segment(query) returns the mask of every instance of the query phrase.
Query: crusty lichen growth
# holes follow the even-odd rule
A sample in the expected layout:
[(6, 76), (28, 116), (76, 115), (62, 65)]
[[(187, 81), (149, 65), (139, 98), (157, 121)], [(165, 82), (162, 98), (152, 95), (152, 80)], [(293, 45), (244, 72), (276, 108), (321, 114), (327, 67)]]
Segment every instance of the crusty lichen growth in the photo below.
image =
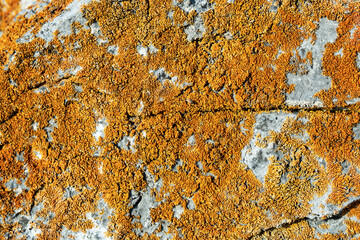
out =
[[(149, 171), (161, 188), (151, 188), (151, 194), (160, 205), (150, 209), (152, 224), (167, 220), (170, 224), (166, 230), (176, 239), (315, 239), (317, 232), (306, 219), (312, 211), (311, 201), (325, 194), (330, 185), (332, 190), (324, 204), (343, 205), (360, 195), (359, 154), (360, 140), (354, 138), (352, 129), (359, 121), (359, 104), (347, 106), (346, 100), (360, 97), (359, 70), (356, 65), (356, 56), (360, 50), (359, 35), (359, 3), (354, 1), (275, 1), (276, 11), (271, 10), (272, 3), (266, 0), (236, 1), (213, 0), (207, 2), (213, 7), (202, 13), (194, 10), (187, 12), (173, 5), (174, 1), (94, 1), (83, 7), (82, 12), (87, 21), (86, 27), (78, 22), (72, 23), (72, 34), (64, 36), (60, 30), (54, 31), (52, 40), (48, 42), (35, 36), (44, 24), (61, 15), (72, 0), (53, 0), (43, 10), (28, 18), (21, 16), (11, 23), (13, 16), (4, 14), (17, 8), (3, 8), (0, 17), (0, 30), (4, 30), (0, 40), (0, 66), (0, 86), (0, 220), (13, 215), (20, 209), (20, 214), (29, 214), (34, 204), (41, 203), (45, 207), (35, 214), (44, 219), (52, 212), (54, 217), (36, 222), (39, 239), (58, 239), (63, 228), (76, 232), (91, 229), (94, 224), (85, 214), (97, 211), (97, 202), (102, 197), (113, 210), (107, 234), (115, 239), (158, 239), (163, 228), (160, 224), (155, 231), (137, 235), (134, 230), (143, 227), (139, 216), (134, 215), (130, 197), (133, 191), (142, 192), (150, 188), (145, 172)], [(323, 60), (323, 73), (332, 79), (332, 87), (315, 95), (324, 102), (324, 109), (310, 109), (303, 111), (285, 105), (285, 95), (295, 89), (287, 83), (287, 73), (303, 73), (302, 65), (313, 60), (309, 52), (303, 60), (297, 50), (304, 38), (316, 40), (315, 32), (320, 19), (325, 17), (339, 22), (338, 37), (335, 42), (326, 45)], [(271, 157), (264, 184), (241, 162), (242, 150), (252, 140), (257, 113), (282, 109), (285, 114), (295, 110), (297, 118), (288, 117), (279, 132), (272, 131), (257, 142), (258, 147), (266, 147), (272, 143), (281, 158)], [(359, 234), (359, 207), (348, 212), (344, 221), (348, 229), (345, 233), (320, 235), (324, 240)], [(15, 238), (22, 232), (19, 222), (4, 221), (0, 226), (0, 236)], [(201, 17), (206, 30), (201, 37), (189, 42), (184, 28), (196, 22)], [(24, 178), (29, 189), (17, 195), (4, 185), (10, 180)], [(97, 141), (94, 135), (98, 121), (104, 118), (107, 123), (104, 133)], [(33, 37), (31, 41), (23, 43), (15, 41), (30, 31)], [(162, 68), (170, 77), (161, 81), (154, 72)], [(68, 186), (73, 188), (79, 193), (69, 198), (63, 198)], [(175, 216), (174, 209), (177, 205), (184, 209), (180, 216)], [(116, 55), (107, 49), (115, 44), (117, 48)], [(343, 47), (343, 57), (333, 54)], [(17, 1), (5, 1), (10, 6), (17, 6)], [(100, 26), (101, 34), (96, 35), (96, 24)], [(21, 153), (25, 156), (22, 162), (16, 156)], [(127, 142), (127, 138), (135, 138), (135, 143)], [(146, 53), (138, 52), (140, 45)], [(325, 167), (318, 159), (324, 159)], [(76, 73), (71, 70), (79, 67)]]

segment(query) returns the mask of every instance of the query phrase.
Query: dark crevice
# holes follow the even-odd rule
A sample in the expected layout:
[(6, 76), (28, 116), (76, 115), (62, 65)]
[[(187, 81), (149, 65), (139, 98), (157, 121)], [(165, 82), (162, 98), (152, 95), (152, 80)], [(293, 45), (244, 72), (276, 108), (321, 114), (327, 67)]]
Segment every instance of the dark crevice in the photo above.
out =
[(15, 109), (10, 115), (10, 116), (5, 119), (1, 121), (0, 120), (0, 124), (2, 124), (10, 120), (16, 116), (19, 112), (19, 109)]
[[(259, 108), (245, 107), (234, 110), (229, 108), (224, 108), (204, 110), (195, 109), (192, 111), (184, 111), (182, 112), (176, 111), (182, 115), (201, 113), (208, 113), (229, 112), (239, 113), (244, 112), (249, 112), (253, 113), (270, 112), (283, 111), (289, 113), (312, 112), (336, 113), (343, 112), (352, 112), (352, 110), (348, 107), (350, 106), (345, 107), (321, 108), (322, 107), (302, 108), (301, 108), (281, 106), (279, 107), (263, 108)], [(157, 116), (160, 115), (167, 115), (171, 113), (172, 111), (167, 112), (163, 110), (158, 112), (157, 113), (151, 112), (144, 117), (144, 118)]]
[(275, 230), (283, 228), (287, 228), (291, 226), (292, 225), (299, 223), (303, 221), (307, 221), (308, 223), (312, 223), (315, 225), (319, 225), (325, 223), (326, 223), (331, 220), (336, 220), (340, 219), (345, 216), (353, 209), (357, 208), (360, 204), (360, 198), (358, 198), (358, 199), (351, 202), (341, 209), (335, 213), (327, 215), (321, 216), (317, 216), (313, 218), (307, 217), (299, 218), (293, 221), (285, 223), (265, 229), (262, 229), (259, 233), (248, 238), (250, 240), (250, 239), (254, 239), (256, 237), (260, 237), (267, 233), (270, 233)]

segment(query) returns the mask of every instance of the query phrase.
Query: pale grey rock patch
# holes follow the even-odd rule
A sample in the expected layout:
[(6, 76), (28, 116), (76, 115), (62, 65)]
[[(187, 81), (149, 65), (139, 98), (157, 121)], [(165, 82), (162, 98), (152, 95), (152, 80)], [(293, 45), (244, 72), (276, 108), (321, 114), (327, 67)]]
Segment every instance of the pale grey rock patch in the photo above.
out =
[(21, 37), (16, 40), (16, 43), (21, 44), (23, 44), (31, 42), (34, 38), (34, 36), (32, 32), (33, 28), (32, 28)]
[(166, 239), (170, 239), (174, 236), (166, 233), (170, 223), (166, 221), (162, 220), (158, 222), (153, 222), (150, 213), (151, 209), (158, 207), (162, 202), (157, 202), (155, 196), (152, 195), (152, 190), (154, 189), (159, 192), (163, 184), (161, 179), (155, 182), (155, 176), (152, 175), (145, 166), (144, 172), (144, 176), (147, 186), (145, 190), (140, 192), (133, 190), (130, 193), (130, 205), (132, 208), (130, 211), (130, 215), (137, 217), (140, 217), (140, 219), (133, 218), (133, 223), (138, 222), (142, 223), (142, 228), (132, 230), (141, 237), (145, 235), (146, 233), (150, 235), (156, 233), (154, 232), (161, 226), (161, 231), (155, 234), (162, 240)]
[(358, 52), (357, 55), (356, 61), (356, 65), (360, 70), (360, 52)]
[(150, 44), (148, 48), (151, 55), (152, 54), (153, 54), (159, 51), (159, 49), (157, 49), (154, 45)]
[(34, 131), (37, 131), (39, 124), (39, 123), (35, 121), (35, 122), (32, 123), (32, 127)]
[(77, 67), (73, 67), (65, 70), (60, 69), (58, 70), (58, 74), (59, 78), (62, 78), (66, 76), (66, 74), (69, 74), (74, 76), (75, 75), (84, 68), (80, 67), (82, 66), (75, 66)]
[(335, 54), (334, 52), (334, 56), (338, 56), (343, 57), (343, 48), (339, 49)]
[(275, 143), (269, 143), (265, 148), (259, 147), (256, 143), (262, 139), (270, 135), (270, 131), (280, 132), (281, 127), (285, 120), (289, 117), (296, 118), (296, 115), (292, 113), (274, 112), (268, 113), (261, 113), (256, 116), (256, 120), (253, 132), (253, 136), (248, 145), (243, 148), (241, 153), (242, 157), (241, 162), (245, 164), (247, 168), (251, 169), (254, 175), (264, 184), (266, 176), (270, 162), (269, 158), (273, 156), (278, 159), (282, 159), (283, 155), (281, 152), (276, 151), (277, 147)]
[(83, 90), (82, 86), (78, 85), (74, 85), (74, 90), (78, 93), (82, 92)]
[(60, 31), (59, 36), (64, 36), (72, 34), (73, 32), (71, 25), (76, 22), (79, 22), (85, 29), (89, 29), (86, 25), (87, 20), (82, 16), (82, 12), (81, 10), (82, 6), (89, 4), (93, 0), (75, 0), (67, 6), (64, 11), (60, 13), (60, 15), (56, 17), (51, 21), (44, 24), (40, 30), (35, 36), (44, 40), (48, 43), (53, 39), (54, 35), (53, 35), (56, 30)]
[(353, 133), (354, 140), (360, 140), (360, 123), (357, 123), (353, 128), (353, 132), (354, 134)]
[(203, 20), (201, 16), (199, 15), (197, 15), (194, 20), (194, 24), (192, 25), (185, 23), (184, 26), (184, 31), (187, 35), (187, 40), (189, 41), (193, 41), (199, 39), (201, 39), (206, 31), (205, 25)]
[(70, 235), (75, 237), (76, 240), (81, 240), (85, 239), (90, 240), (98, 240), (102, 239), (107, 240), (113, 239), (105, 234), (108, 232), (108, 225), (110, 221), (110, 217), (114, 214), (114, 210), (110, 208), (106, 202), (101, 198), (98, 203), (98, 211), (94, 213), (86, 213), (87, 219), (91, 220), (94, 226), (93, 228), (85, 230), (87, 232), (80, 232), (82, 231), (77, 232), (69, 230), (65, 227), (62, 228), (60, 239), (65, 240), (70, 239)]
[(49, 93), (50, 91), (47, 86), (42, 86), (34, 90), (33, 91), (38, 94), (43, 93)]
[(188, 201), (186, 207), (190, 210), (195, 210), (196, 208), (196, 206), (194, 202), (192, 196), (191, 198), (183, 197)]
[(94, 138), (95, 136), (96, 141), (99, 141), (101, 136), (102, 139), (103, 138), (105, 138), (105, 131), (104, 133), (105, 128), (109, 125), (108, 124), (106, 120), (106, 118), (103, 118), (99, 119), (96, 123), (96, 128), (94, 133), (93, 134)]
[(164, 68), (160, 68), (156, 70), (150, 70), (149, 72), (155, 76), (156, 76), (158, 81), (163, 85), (166, 82), (164, 81), (169, 81), (173, 84), (176, 85), (178, 78), (177, 76), (171, 77), (170, 74), (167, 73)]
[(197, 161), (196, 164), (197, 167), (201, 170), (203, 170), (203, 165), (201, 161)]
[(306, 105), (322, 107), (322, 105), (318, 99), (313, 97), (318, 91), (329, 89), (331, 86), (331, 80), (329, 77), (322, 75), (322, 57), (325, 50), (325, 45), (328, 43), (334, 43), (337, 37), (337, 32), (338, 22), (322, 18), (319, 23), (319, 27), (316, 32), (316, 39), (315, 44), (311, 44), (311, 39), (304, 40), (300, 48), (299, 54), (302, 58), (306, 56), (307, 51), (311, 51), (313, 58), (313, 65), (307, 67), (308, 73), (304, 75), (300, 75), (289, 73), (287, 74), (288, 84), (294, 84), (296, 89), (292, 92), (286, 95), (286, 104), (293, 106), (308, 106)]
[(4, 71), (7, 71), (10, 65), (16, 62), (15, 61), (16, 52), (12, 53), (14, 54), (9, 55), (9, 59), (7, 64), (3, 65), (5, 66), (3, 67)]
[(350, 31), (350, 38), (353, 39), (354, 37), (355, 31), (356, 31), (358, 27), (356, 26), (354, 26)]
[(144, 105), (143, 101), (140, 100), (138, 112), (141, 113), (143, 111), (144, 107)]
[(354, 104), (358, 102), (360, 102), (360, 98), (352, 98), (354, 99), (345, 100), (345, 103), (348, 104)]
[(14, 192), (16, 195), (17, 196), (23, 192), (23, 190), (30, 190), (30, 188), (29, 188), (25, 185), (26, 179), (22, 178), (19, 179), (20, 183), (19, 185), (18, 183), (18, 179), (14, 178), (12, 179), (11, 179), (7, 182), (5, 184), (6, 187)]
[[(339, 219), (331, 219), (324, 221), (318, 220), (320, 221), (309, 221), (309, 225), (314, 228), (316, 233), (325, 234), (331, 234), (346, 233), (347, 227), (345, 223), (342, 221), (345, 219), (341, 218)], [(319, 226), (323, 223), (325, 223), (329, 225), (330, 227), (327, 229), (322, 228)]]
[(116, 146), (121, 149), (123, 149), (127, 151), (131, 150), (133, 154), (134, 153), (136, 152), (135, 144), (136, 136), (131, 137), (129, 136), (124, 136), (117, 144)]
[(25, 158), (24, 160), (24, 152), (19, 153), (21, 154), (17, 153), (16, 154), (15, 159), (18, 161), (24, 162)]
[(65, 187), (65, 192), (63, 196), (63, 199), (66, 199), (71, 198), (78, 194), (80, 192), (76, 191), (76, 189), (74, 187), (70, 186), (66, 188)]
[(26, 15), (25, 16), (25, 18), (29, 18), (39, 12), (43, 10), (51, 1), (52, 0), (42, 0), (38, 2), (39, 1), (33, 0), (21, 0), (20, 2), (20, 6), (21, 10), (17, 16), (15, 17), (14, 21), (16, 21), (18, 16)]
[(208, 144), (214, 145), (215, 143), (216, 142), (211, 139), (208, 139), (204, 141)]
[(142, 56), (147, 57), (148, 55), (148, 48), (141, 45), (138, 45), (137, 48), (138, 53)]
[(185, 144), (188, 146), (192, 146), (192, 147), (196, 145), (196, 141), (194, 133), (193, 135), (191, 135), (188, 139), (187, 143)]
[(349, 162), (345, 160), (344, 161), (340, 163), (340, 164), (342, 168), (342, 174), (348, 174), (349, 171), (351, 166), (350, 162)]
[(47, 141), (52, 143), (53, 139), (51, 135), (53, 131), (54, 133), (54, 128), (58, 128), (57, 121), (56, 122), (56, 117), (53, 117), (53, 118), (49, 120), (49, 125), (43, 129), (46, 131), (47, 137)]
[(330, 185), (329, 185), (327, 190), (323, 195), (319, 196), (314, 196), (314, 199), (310, 200), (309, 203), (311, 205), (311, 213), (307, 216), (311, 219), (314, 219), (315, 217), (327, 215), (332, 213), (334, 209), (334, 205), (331, 205), (327, 203), (327, 199), (328, 199), (332, 191), (332, 189)]
[[(18, 222), (20, 225), (19, 234), (17, 237), (21, 238), (25, 238), (31, 240), (38, 239), (37, 235), (41, 233), (41, 229), (39, 229), (35, 227), (37, 222), (45, 220), (49, 220), (47, 219), (43, 219), (42, 217), (38, 217), (37, 218), (36, 213), (43, 209), (43, 205), (44, 204), (40, 203), (39, 204), (35, 204), (28, 215), (21, 214), (22, 210), (23, 209), (16, 209), (14, 214), (10, 216), (6, 216), (5, 218), (5, 222), (9, 224), (14, 224), (12, 223)], [(49, 218), (50, 218), (54, 215), (49, 215), (48, 219)]]
[(268, 1), (272, 4), (271, 5), (269, 9), (269, 11), (273, 13), (277, 13), (279, 7), (277, 6), (279, 5), (274, 4), (277, 2), (273, 1)]
[(15, 86), (15, 87), (19, 85), (14, 81), (14, 80), (10, 78), (9, 81), (10, 85)]
[(97, 39), (98, 44), (108, 43), (108, 40), (106, 39), (104, 39), (104, 37), (102, 33), (101, 28), (98, 22), (95, 22), (91, 24), (90, 27), (91, 32)]
[(226, 31), (228, 32), (225, 32), (223, 36), (224, 36), (225, 39), (229, 40), (233, 39), (233, 36), (231, 32), (230, 31)]
[(181, 159), (177, 159), (175, 163), (172, 167), (171, 170), (175, 172), (178, 172), (178, 167), (181, 167), (183, 165), (183, 161)]
[(39, 159), (42, 159), (42, 155), (40, 151), (34, 151), (35, 156)]
[(118, 53), (118, 49), (120, 48), (116, 45), (112, 45), (108, 47), (107, 52), (111, 53), (109, 54), (117, 55)]
[(178, 1), (174, 0), (173, 1), (173, 5), (178, 7), (185, 12), (188, 13), (194, 10), (199, 13), (202, 13), (212, 9), (213, 8), (213, 4), (211, 4), (205, 0), (185, 0), (180, 3)]
[(184, 211), (184, 208), (180, 205), (178, 205), (174, 207), (173, 210), (174, 214), (173, 215), (174, 217), (180, 219), (181, 216)]
[[(94, 150), (93, 157), (97, 157), (101, 156), (101, 153), (103, 149), (102, 148), (97, 146), (98, 147), (94, 147), (97, 149)], [(94, 149), (93, 147), (92, 149)]]

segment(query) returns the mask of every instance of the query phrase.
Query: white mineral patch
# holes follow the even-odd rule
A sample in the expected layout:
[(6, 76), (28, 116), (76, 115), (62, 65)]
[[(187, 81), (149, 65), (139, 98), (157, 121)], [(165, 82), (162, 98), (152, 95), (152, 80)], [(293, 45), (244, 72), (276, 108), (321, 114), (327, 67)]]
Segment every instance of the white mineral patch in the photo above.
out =
[(147, 47), (144, 46), (140, 44), (140, 45), (137, 46), (137, 50), (140, 55), (146, 57), (148, 56), (148, 53), (153, 54), (159, 51), (160, 50), (155, 47), (155, 46), (151, 44)]
[(178, 7), (184, 11), (184, 12), (188, 13), (194, 10), (199, 13), (202, 13), (207, 11), (213, 8), (213, 5), (208, 2), (205, 0), (185, 0), (180, 3), (176, 0), (173, 0), (173, 5)]
[(98, 44), (100, 44), (107, 43), (108, 41), (108, 40), (104, 38), (103, 34), (102, 34), (100, 26), (98, 22), (95, 22), (90, 25), (91, 32), (97, 39)]
[(39, 151), (34, 151), (35, 156), (39, 159), (43, 158), (42, 157), (41, 152)]
[(154, 45), (150, 44), (148, 48), (151, 55), (152, 54), (153, 54), (159, 51), (159, 49), (157, 49)]
[(147, 57), (148, 53), (148, 48), (141, 45), (138, 45), (137, 48), (138, 53), (142, 56)]
[(150, 70), (149, 72), (155, 76), (156, 76), (158, 81), (163, 85), (166, 82), (164, 81), (168, 81), (175, 85), (177, 85), (178, 76), (171, 77), (169, 73), (166, 72), (164, 68), (160, 68), (156, 70)]
[(17, 17), (18, 16), (25, 15), (26, 18), (29, 18), (39, 12), (43, 10), (51, 1), (52, 0), (21, 0), (20, 2), (20, 6), (21, 10), (14, 20), (16, 21)]
[(19, 179), (20, 182), (20, 184), (18, 183), (18, 179), (14, 178), (12, 179), (11, 179), (7, 182), (5, 184), (6, 187), (14, 192), (16, 195), (17, 196), (22, 193), (23, 190), (30, 190), (30, 188), (29, 188), (25, 185), (26, 179), (22, 178)]
[(180, 205), (178, 205), (174, 207), (173, 210), (174, 214), (173, 215), (174, 217), (180, 219), (181, 215), (184, 211), (184, 208)]
[(297, 115), (290, 113), (273, 112), (269, 113), (261, 113), (256, 116), (256, 123), (255, 121), (253, 136), (248, 145), (242, 149), (242, 157), (241, 161), (249, 167), (257, 178), (264, 184), (265, 180), (265, 176), (267, 173), (270, 162), (268, 159), (272, 156), (274, 156), (279, 159), (282, 159), (282, 154), (276, 150), (276, 143), (270, 143), (264, 148), (257, 146), (256, 142), (260, 141), (262, 139), (270, 134), (270, 131), (280, 132), (281, 127), (287, 117), (295, 118)]
[(86, 213), (87, 219), (91, 220), (93, 224), (93, 228), (85, 230), (87, 232), (75, 232), (67, 229), (66, 227), (62, 227), (60, 240), (74, 239), (69, 236), (73, 236), (77, 240), (81, 240), (85, 239), (90, 240), (98, 240), (100, 239), (109, 240), (113, 238), (107, 236), (108, 228), (108, 223), (110, 222), (110, 218), (113, 214), (114, 210), (109, 208), (106, 202), (101, 198), (97, 205), (98, 211), (94, 213)]
[(188, 201), (186, 207), (190, 210), (195, 210), (196, 206), (192, 198), (189, 198), (183, 197)]
[(74, 90), (79, 93), (83, 91), (83, 90), (82, 86), (78, 85), (74, 85)]
[(84, 68), (80, 67), (82, 66), (75, 66), (77, 67), (73, 67), (65, 70), (60, 69), (58, 70), (58, 74), (59, 78), (62, 78), (66, 76), (66, 74), (75, 75)]
[(335, 53), (334, 52), (334, 56), (338, 56), (343, 57), (343, 48), (340, 49), (340, 50)]
[(33, 91), (38, 94), (43, 93), (49, 93), (50, 91), (46, 86), (42, 86), (38, 88)]
[(327, 215), (331, 213), (333, 213), (334, 207), (333, 205), (329, 205), (327, 202), (327, 200), (332, 191), (332, 189), (330, 185), (329, 185), (327, 190), (323, 195), (314, 197), (314, 199), (308, 202), (311, 206), (312, 204), (310, 216), (307, 216), (311, 219), (315, 218), (315, 217)]
[(118, 51), (119, 47), (116, 45), (112, 45), (108, 47), (107, 51), (112, 54), (115, 55), (119, 54), (118, 53)]
[(353, 136), (355, 140), (360, 140), (360, 123), (357, 124), (357, 125), (353, 127), (353, 134), (354, 132)]
[(131, 150), (133, 154), (134, 153), (136, 152), (135, 145), (136, 136), (131, 137), (129, 136), (125, 136), (117, 143), (117, 147), (121, 149), (123, 149), (127, 151)]
[(142, 112), (144, 108), (144, 104), (143, 101), (140, 100), (139, 109), (138, 110), (140, 114)]
[[(39, 211), (43, 209), (43, 205), (44, 204), (41, 203), (34, 205), (29, 214), (22, 214), (20, 213), (26, 213), (21, 210), (23, 209), (17, 209), (14, 214), (10, 216), (6, 216), (5, 221), (7, 223), (13, 223), (17, 222), (20, 224), (19, 233), (18, 237), (31, 240), (39, 238), (36, 236), (41, 233), (41, 229), (36, 228), (36, 224), (38, 221), (47, 220), (36, 216), (38, 211)], [(53, 215), (49, 216), (50, 219)]]
[(355, 31), (356, 31), (358, 27), (356, 26), (354, 26), (350, 31), (350, 38), (353, 39), (354, 37)]
[(228, 31), (229, 32), (224, 33), (224, 38), (228, 40), (231, 40), (233, 37), (232, 33)]
[(66, 199), (71, 198), (78, 194), (80, 192), (76, 191), (76, 189), (74, 187), (70, 186), (66, 188), (65, 187), (65, 192), (63, 196), (63, 199)]
[(94, 138), (95, 136), (96, 141), (99, 141), (100, 137), (103, 138), (105, 138), (105, 131), (104, 133), (105, 128), (109, 125), (108, 124), (106, 120), (106, 118), (102, 118), (98, 120), (96, 124), (96, 128), (94, 133), (93, 134)]
[(52, 136), (51, 135), (53, 131), (54, 133), (54, 128), (58, 128), (57, 122), (55, 117), (50, 120), (49, 121), (49, 125), (43, 129), (46, 131), (46, 132), (48, 140), (48, 142), (52, 142), (53, 140)]
[(173, 238), (171, 234), (167, 234), (167, 227), (170, 223), (167, 221), (163, 220), (153, 223), (150, 212), (152, 208), (155, 208), (159, 206), (161, 202), (157, 202), (155, 197), (152, 193), (152, 190), (155, 190), (159, 192), (163, 184), (162, 180), (154, 181), (155, 177), (145, 167), (145, 179), (147, 183), (147, 186), (145, 190), (140, 192), (132, 190), (130, 193), (130, 205), (134, 207), (131, 209), (130, 214), (136, 217), (140, 217), (140, 219), (134, 219), (133, 222), (139, 222), (142, 224), (142, 228), (134, 229), (134, 232), (138, 235), (142, 237), (146, 234), (153, 234), (161, 226), (161, 231), (155, 234), (162, 240)]
[(32, 127), (34, 131), (37, 131), (38, 129), (39, 123), (37, 122), (33, 122)]
[(54, 37), (53, 33), (57, 30), (59, 30), (59, 36), (64, 36), (72, 34), (73, 32), (71, 25), (76, 22), (78, 22), (83, 25), (84, 28), (87, 28), (86, 24), (87, 20), (83, 17), (81, 9), (84, 5), (89, 4), (92, 0), (75, 0), (67, 6), (64, 11), (60, 13), (60, 15), (56, 17), (51, 21), (44, 24), (40, 30), (35, 36), (41, 38), (47, 42), (50, 42)]
[(195, 135), (191, 135), (188, 139), (187, 144), (185, 145), (190, 146), (195, 146), (196, 142)]
[(178, 167), (181, 167), (183, 165), (183, 161), (181, 159), (177, 159), (175, 163), (171, 168), (172, 171), (177, 172), (178, 172)]
[(334, 43), (337, 37), (337, 32), (338, 22), (322, 18), (320, 21), (318, 30), (316, 32), (316, 39), (315, 44), (311, 44), (311, 39), (306, 39), (301, 45), (299, 51), (300, 57), (304, 58), (309, 50), (312, 52), (313, 63), (312, 66), (307, 66), (308, 73), (304, 75), (297, 75), (291, 73), (287, 74), (288, 84), (295, 84), (295, 90), (289, 94), (286, 94), (286, 104), (294, 106), (316, 106), (321, 107), (322, 105), (318, 99), (314, 98), (314, 94), (321, 90), (325, 90), (331, 88), (331, 80), (329, 77), (322, 75), (322, 57), (324, 53), (326, 43)]
[(206, 31), (206, 30), (203, 19), (202, 18), (200, 15), (197, 15), (194, 20), (194, 25), (184, 24), (184, 30), (187, 35), (187, 40), (189, 41), (193, 41), (199, 39), (201, 39)]
[(10, 65), (14, 63), (15, 63), (15, 58), (16, 52), (13, 54), (9, 55), (9, 59), (7, 64), (5, 64), (3, 68), (5, 72), (6, 71), (7, 71)]

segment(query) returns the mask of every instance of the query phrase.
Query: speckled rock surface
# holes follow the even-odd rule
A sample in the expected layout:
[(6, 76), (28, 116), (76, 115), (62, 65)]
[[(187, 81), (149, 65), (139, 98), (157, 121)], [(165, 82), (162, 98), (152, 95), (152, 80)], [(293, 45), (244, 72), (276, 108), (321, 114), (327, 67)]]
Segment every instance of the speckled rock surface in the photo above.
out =
[(74, 0), (39, 0), (25, 1), (5, 0), (0, 3), (0, 239), (351, 239), (360, 239), (360, 5), (358, 1), (183, 0), (156, 1)]

